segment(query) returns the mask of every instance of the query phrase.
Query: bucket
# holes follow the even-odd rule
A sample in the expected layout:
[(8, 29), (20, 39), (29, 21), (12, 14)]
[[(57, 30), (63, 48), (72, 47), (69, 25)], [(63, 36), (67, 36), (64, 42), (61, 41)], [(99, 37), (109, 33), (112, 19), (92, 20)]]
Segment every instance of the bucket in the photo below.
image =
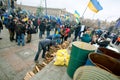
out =
[(114, 58), (120, 60), (120, 53), (118, 53), (112, 50), (106, 48), (100, 47), (97, 49), (104, 54), (105, 54)]
[(110, 72), (118, 76), (120, 76), (120, 61), (116, 60), (116, 59), (104, 54), (99, 54), (93, 53), (89, 55), (91, 62), (95, 65)]
[(81, 67), (80, 67), (76, 70), (74, 75), (73, 80), (119, 80), (119, 78), (115, 75), (105, 70), (98, 67), (92, 66), (83, 66)]
[(74, 73), (78, 67), (85, 65), (86, 61), (87, 61), (88, 55), (90, 52), (94, 52), (96, 48), (96, 47), (90, 44), (84, 42), (76, 41), (77, 42), (73, 42), (72, 45), (71, 53), (70, 56), (71, 54), (69, 62), (67, 69), (67, 72), (70, 77), (73, 78)]
[(90, 58), (90, 54), (89, 52), (88, 58), (85, 65), (88, 66), (95, 66), (92, 62)]

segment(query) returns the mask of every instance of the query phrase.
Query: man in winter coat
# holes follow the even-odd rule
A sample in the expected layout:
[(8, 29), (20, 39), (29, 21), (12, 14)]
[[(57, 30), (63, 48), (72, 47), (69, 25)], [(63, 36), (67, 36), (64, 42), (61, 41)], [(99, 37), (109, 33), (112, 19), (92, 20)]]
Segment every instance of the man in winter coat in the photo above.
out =
[[(0, 34), (2, 29), (3, 29), (3, 25), (1, 19), (0, 22)], [(0, 40), (2, 39), (1, 37)]]
[(39, 41), (38, 48), (38, 50), (35, 56), (34, 61), (37, 62), (38, 62), (38, 59), (41, 52), (43, 49), (42, 58), (45, 58), (45, 54), (47, 50), (49, 51), (50, 46), (55, 46), (56, 45), (56, 41), (54, 40), (47, 39)]

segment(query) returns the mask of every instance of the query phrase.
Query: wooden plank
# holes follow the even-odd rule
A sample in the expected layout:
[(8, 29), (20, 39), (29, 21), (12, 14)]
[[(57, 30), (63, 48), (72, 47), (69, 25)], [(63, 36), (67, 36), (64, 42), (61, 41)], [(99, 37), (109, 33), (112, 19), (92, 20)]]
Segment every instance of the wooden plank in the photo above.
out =
[(36, 75), (31, 71), (28, 73), (32, 76)]
[(41, 63), (44, 64), (45, 66), (48, 65), (44, 62)]
[(37, 66), (35, 67), (37, 71), (40, 71), (38, 67)]
[(30, 79), (27, 75), (26, 77), (25, 75), (24, 80), (29, 80)]
[(31, 76), (27, 71), (27, 73), (24, 79), (25, 80), (30, 80)]

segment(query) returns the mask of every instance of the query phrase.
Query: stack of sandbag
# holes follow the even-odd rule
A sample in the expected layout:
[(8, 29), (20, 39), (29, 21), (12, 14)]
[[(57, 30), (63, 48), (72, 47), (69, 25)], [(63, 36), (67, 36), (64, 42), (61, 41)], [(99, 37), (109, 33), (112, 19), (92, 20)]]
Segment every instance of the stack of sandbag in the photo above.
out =
[(54, 65), (60, 66), (61, 64), (61, 66), (65, 65), (68, 66), (69, 58), (70, 60), (70, 55), (68, 53), (66, 49), (62, 49), (57, 51), (55, 60)]

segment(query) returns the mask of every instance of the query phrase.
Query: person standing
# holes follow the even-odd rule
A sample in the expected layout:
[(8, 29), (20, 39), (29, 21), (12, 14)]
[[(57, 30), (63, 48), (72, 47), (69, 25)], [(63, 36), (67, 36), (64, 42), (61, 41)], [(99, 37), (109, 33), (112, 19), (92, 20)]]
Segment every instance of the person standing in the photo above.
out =
[[(0, 34), (1, 32), (1, 31), (3, 28), (2, 20), (0, 20)], [(1, 37), (0, 40), (2, 39)]]
[(47, 23), (46, 28), (47, 34), (47, 38), (50, 34), (51, 28), (51, 24), (50, 19)]
[(32, 38), (32, 25), (33, 25), (31, 20), (29, 20), (27, 26), (27, 37), (26, 41), (27, 39), (26, 43), (30, 43)]
[(42, 38), (42, 36), (44, 33), (46, 27), (45, 22), (45, 18), (41, 23), (39, 27), (39, 32), (40, 30), (39, 34), (39, 38)]
[(77, 27), (75, 29), (75, 36), (73, 40), (74, 41), (76, 41), (78, 36), (79, 36), (79, 35), (81, 28), (81, 23), (79, 23)]
[(12, 43), (12, 41), (16, 39), (14, 39), (15, 29), (15, 22), (13, 20), (13, 16), (11, 15), (9, 15), (8, 24), (7, 23), (8, 27), (7, 25), (9, 32), (10, 36), (10, 40)]
[(64, 41), (67, 41), (68, 35), (70, 32), (70, 28), (67, 26), (64, 33)]
[(17, 38), (18, 45), (19, 47), (21, 42), (23, 47), (25, 44), (25, 38), (24, 40), (25, 36), (25, 32), (26, 28), (25, 27), (22, 23), (22, 22), (18, 20), (17, 25), (17, 26), (16, 30)]

